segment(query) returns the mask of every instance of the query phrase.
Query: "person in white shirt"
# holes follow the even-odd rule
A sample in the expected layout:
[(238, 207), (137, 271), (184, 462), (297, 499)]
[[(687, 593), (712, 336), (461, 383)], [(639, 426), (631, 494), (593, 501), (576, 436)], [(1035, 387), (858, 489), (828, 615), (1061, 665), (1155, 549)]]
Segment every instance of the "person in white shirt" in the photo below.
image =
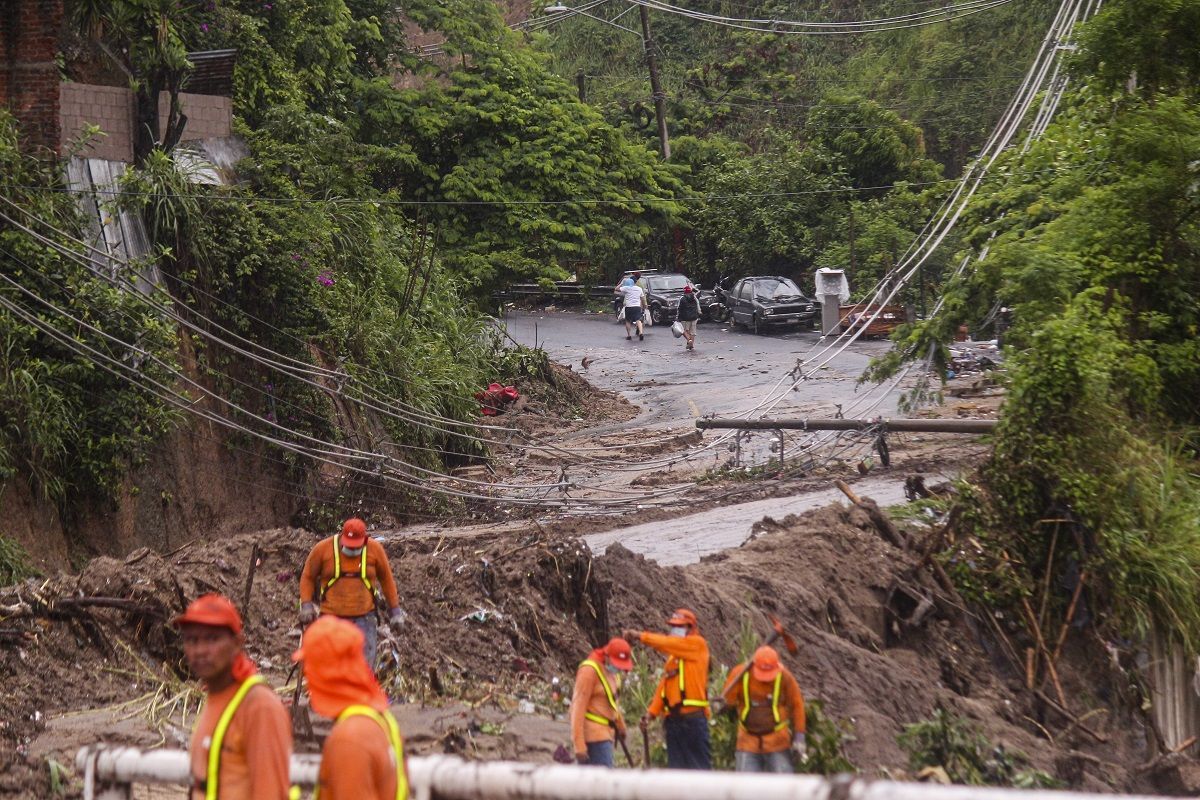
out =
[(643, 324), (644, 310), (646, 306), (645, 290), (638, 283), (639, 273), (633, 273), (632, 277), (625, 278), (614, 290), (614, 295), (621, 295), (623, 299), (624, 317), (627, 340), (632, 340), (632, 333), (635, 326), (639, 341), (644, 340)]

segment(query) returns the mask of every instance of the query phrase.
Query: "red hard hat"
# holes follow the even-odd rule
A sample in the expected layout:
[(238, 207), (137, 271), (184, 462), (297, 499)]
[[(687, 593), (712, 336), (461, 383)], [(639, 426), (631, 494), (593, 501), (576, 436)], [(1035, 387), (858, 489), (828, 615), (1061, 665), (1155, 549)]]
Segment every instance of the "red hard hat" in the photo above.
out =
[(623, 638), (612, 638), (605, 647), (605, 653), (613, 666), (623, 671), (628, 671), (632, 669), (633, 663), (630, 644)]
[(366, 526), (364, 520), (357, 518), (351, 518), (346, 520), (342, 528), (341, 534), (343, 543), (351, 547), (357, 547), (362, 545), (366, 538)]

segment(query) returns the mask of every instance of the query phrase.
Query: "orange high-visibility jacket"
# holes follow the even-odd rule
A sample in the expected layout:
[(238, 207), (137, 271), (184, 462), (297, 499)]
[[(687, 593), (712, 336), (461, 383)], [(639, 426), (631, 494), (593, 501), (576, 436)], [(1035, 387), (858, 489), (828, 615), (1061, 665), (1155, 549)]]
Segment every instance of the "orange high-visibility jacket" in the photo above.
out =
[(744, 664), (731, 670), (723, 691), (723, 697), (728, 704), (736, 709), (738, 720), (744, 719), (746, 687), (749, 692), (750, 702), (756, 706), (777, 707), (782, 728), (759, 736), (749, 732), (743, 724), (739, 724), (736, 745), (736, 750), (755, 753), (771, 753), (784, 751), (790, 748), (792, 733), (804, 733), (806, 729), (806, 717), (803, 697), (795, 677), (784, 667), (780, 674), (778, 706), (773, 696), (775, 681), (763, 682), (756, 679), (751, 674), (747, 687), (743, 683), (743, 677), (748, 665)]
[[(360, 578), (361, 557), (349, 557), (339, 551), (342, 575), (334, 584), (325, 590), (324, 598), (320, 600), (320, 593), (334, 576), (335, 572), (333, 536), (319, 541), (309, 553), (300, 577), (300, 599), (302, 603), (320, 601), (321, 612), (341, 617), (356, 617), (370, 613), (374, 608), (374, 596)], [(383, 545), (369, 538), (365, 541), (367, 570), (367, 579), (373, 587), (382, 592), (389, 609), (399, 606), (397, 587)]]
[[(613, 740), (618, 732), (625, 733), (625, 722), (619, 710), (613, 708), (596, 671), (588, 663), (582, 663), (577, 671), (570, 709), (570, 720), (574, 753), (586, 753), (586, 743)], [(605, 677), (613, 693), (614, 699), (618, 698), (621, 684), (621, 676), (605, 671)], [(589, 716), (613, 720), (614, 724), (599, 723)], [(603, 671), (602, 659), (589, 659), (595, 661)]]
[[(664, 676), (648, 709), (650, 716), (665, 716), (674, 708), (684, 714), (701, 712), (710, 717), (707, 701), (707, 686), (710, 656), (706, 640), (697, 633), (681, 637), (642, 631), (640, 639), (642, 643), (667, 655)], [(679, 676), (682, 669), (683, 697), (681, 697)]]
[[(218, 789), (220, 800), (286, 800), (289, 795), (289, 763), (292, 747), (291, 721), (279, 698), (268, 685), (250, 688), (235, 712), (224, 735), (218, 769)], [(204, 800), (210, 745), (219, 720), (242, 684), (236, 682), (221, 691), (207, 695), (191, 738), (189, 753), (193, 786), (189, 796), (195, 800)]]
[(319, 773), (319, 800), (395, 800), (397, 793), (397, 768), (392, 747), (384, 730), (368, 716), (351, 716), (336, 723), (324, 743)]

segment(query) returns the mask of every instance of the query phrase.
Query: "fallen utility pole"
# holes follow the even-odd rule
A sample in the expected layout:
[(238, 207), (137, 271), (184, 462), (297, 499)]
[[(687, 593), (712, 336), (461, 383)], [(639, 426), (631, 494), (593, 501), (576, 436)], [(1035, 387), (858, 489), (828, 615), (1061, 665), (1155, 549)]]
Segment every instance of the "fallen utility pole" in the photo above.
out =
[[(870, 800), (1156, 800), (1150, 797), (1076, 792), (877, 781), (852, 776), (778, 775), (666, 770), (596, 770), (588, 767), (506, 762), (468, 762), (450, 755), (407, 758), (411, 796), (417, 800), (826, 800), (834, 796)], [(185, 751), (152, 751), (94, 746), (81, 749), (75, 762), (84, 775), (84, 800), (125, 800), (131, 796), (131, 783), (191, 785), (188, 755)], [(320, 755), (292, 755), (291, 782), (304, 788), (316, 783)]]
[(712, 418), (696, 420), (697, 429), (764, 430), (768, 431), (791, 430), (830, 431), (845, 431), (874, 429), (893, 432), (910, 432), (983, 434), (993, 432), (998, 420), (976, 419), (806, 419), (760, 419), (752, 420)]

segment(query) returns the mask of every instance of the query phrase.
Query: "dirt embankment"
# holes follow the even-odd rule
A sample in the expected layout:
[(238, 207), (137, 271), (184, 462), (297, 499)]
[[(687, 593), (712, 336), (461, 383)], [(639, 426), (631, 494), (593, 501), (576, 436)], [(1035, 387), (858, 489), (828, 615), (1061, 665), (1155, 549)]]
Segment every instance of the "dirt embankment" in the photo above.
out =
[[(1149, 758), (1139, 718), (1116, 704), (1118, 678), (1082, 643), (1071, 639), (1059, 671), (1074, 713), (1088, 718), (1074, 725), (1029, 694), (985, 627), (962, 614), (918, 565), (918, 556), (884, 542), (864, 512), (833, 507), (796, 518), (761, 522), (754, 542), (687, 567), (663, 568), (617, 545), (595, 558), (579, 540), (537, 529), (493, 535), (394, 538), (386, 543), (410, 618), (406, 630), (382, 648), (381, 678), (398, 706), (415, 752), (450, 751), (486, 758), (545, 760), (567, 739), (561, 703), (551, 698), (551, 679), (567, 682), (589, 646), (626, 627), (660, 629), (668, 612), (681, 605), (696, 609), (717, 663), (734, 663), (746, 623), (765, 633), (764, 612), (778, 615), (799, 641), (799, 654), (785, 657), (808, 698), (823, 700), (827, 714), (851, 724), (845, 755), (867, 774), (902, 774), (908, 763), (895, 738), (904, 725), (926, 719), (941, 705), (976, 722), (993, 743), (1026, 753), (1034, 765), (1079, 788), (1153, 790), (1134, 768)], [(0, 592), (0, 680), (0, 794), (41, 796), (48, 756), (69, 764), (75, 747), (97, 740), (180, 745), (190, 723), (179, 701), (179, 653), (176, 637), (163, 623), (186, 599), (215, 588), (241, 601), (252, 546), (259, 544), (259, 561), (247, 611), (249, 650), (276, 686), (284, 686), (295, 641), (296, 573), (316, 536), (300, 529), (281, 529), (188, 547), (166, 557), (142, 550), (124, 560), (98, 559), (81, 573)], [(655, 654), (638, 647), (635, 657), (657, 663)]]

